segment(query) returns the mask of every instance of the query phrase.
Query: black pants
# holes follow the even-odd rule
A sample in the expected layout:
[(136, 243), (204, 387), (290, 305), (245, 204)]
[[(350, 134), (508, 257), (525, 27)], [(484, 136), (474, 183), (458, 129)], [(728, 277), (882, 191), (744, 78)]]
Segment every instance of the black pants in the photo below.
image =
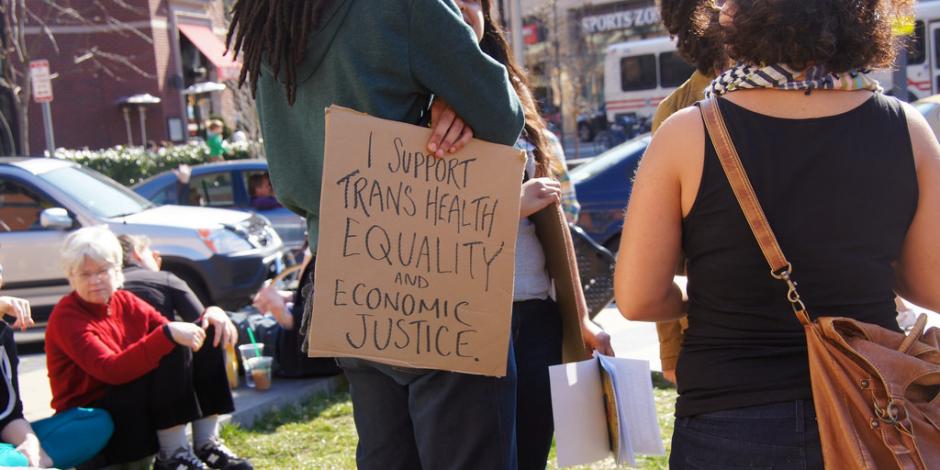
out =
[(562, 323), (557, 304), (552, 299), (514, 302), (512, 312), (512, 337), (518, 374), (517, 393), (516, 428), (519, 470), (545, 470), (554, 430), (548, 367), (562, 362)]
[(211, 327), (207, 333), (207, 343), (195, 354), (189, 348), (178, 346), (161, 360), (156, 369), (133, 381), (111, 388), (106, 395), (88, 406), (106, 409), (110, 414), (114, 423), (114, 433), (102, 453), (100, 462), (105, 465), (117, 464), (134, 461), (156, 453), (158, 446), (156, 431), (187, 423), (205, 416), (228, 413), (235, 409), (224, 366), (224, 351), (222, 347), (213, 347), (210, 340), (215, 333)]

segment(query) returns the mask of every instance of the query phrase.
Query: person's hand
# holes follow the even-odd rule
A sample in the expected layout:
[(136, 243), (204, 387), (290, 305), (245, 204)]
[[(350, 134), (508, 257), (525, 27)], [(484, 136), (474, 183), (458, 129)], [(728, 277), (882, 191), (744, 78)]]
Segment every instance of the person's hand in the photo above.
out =
[(442, 98), (435, 98), (431, 108), (431, 122), (432, 134), (427, 144), (428, 149), (436, 158), (444, 158), (445, 152), (454, 153), (473, 139), (473, 131)]
[(194, 351), (198, 351), (202, 346), (205, 339), (205, 331), (199, 326), (191, 323), (183, 322), (169, 322), (167, 326), (175, 343), (182, 346), (187, 347)]
[(201, 324), (202, 329), (207, 331), (210, 326), (214, 327), (213, 347), (218, 347), (220, 343), (233, 346), (237, 343), (238, 335), (237, 329), (226, 313), (220, 308), (216, 306), (210, 306), (205, 311)]
[(276, 316), (282, 315), (286, 307), (286, 301), (280, 292), (273, 285), (266, 285), (256, 293), (253, 299), (253, 304), (260, 312), (265, 313), (270, 312)]
[(28, 301), (20, 298), (5, 296), (0, 296), (0, 313), (11, 317), (15, 319), (12, 327), (24, 330), (36, 324), (32, 317), (30, 305)]
[(611, 345), (611, 339), (608, 333), (599, 326), (589, 319), (585, 318), (582, 322), (582, 338), (586, 347), (593, 351), (609, 356), (613, 356), (614, 352)]
[(180, 183), (184, 184), (188, 184), (191, 178), (191, 167), (186, 164), (180, 164), (178, 168), (172, 170), (173, 174), (176, 176)]
[(520, 217), (527, 217), (539, 211), (553, 203), (560, 203), (561, 197), (561, 186), (559, 182), (551, 178), (543, 177), (539, 178), (531, 178), (522, 185), (522, 194), (520, 204)]
[(662, 371), (662, 372), (664, 379), (668, 381), (674, 385), (676, 385), (676, 373), (675, 369), (666, 369)]

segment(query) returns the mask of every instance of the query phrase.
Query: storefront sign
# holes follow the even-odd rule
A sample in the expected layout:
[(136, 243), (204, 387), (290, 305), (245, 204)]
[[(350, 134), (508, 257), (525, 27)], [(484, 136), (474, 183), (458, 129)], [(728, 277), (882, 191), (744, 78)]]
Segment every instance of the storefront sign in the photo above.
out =
[(651, 26), (659, 23), (661, 19), (659, 9), (654, 6), (643, 8), (616, 12), (586, 17), (582, 19), (582, 30), (587, 34)]

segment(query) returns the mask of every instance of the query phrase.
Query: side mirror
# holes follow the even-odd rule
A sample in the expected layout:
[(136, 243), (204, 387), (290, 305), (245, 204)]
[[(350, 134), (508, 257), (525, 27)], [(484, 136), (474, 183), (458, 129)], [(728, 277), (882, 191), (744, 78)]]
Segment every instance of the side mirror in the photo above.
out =
[(44, 228), (58, 230), (67, 230), (73, 227), (74, 222), (65, 209), (60, 207), (54, 207), (43, 210), (40, 215), (40, 225)]

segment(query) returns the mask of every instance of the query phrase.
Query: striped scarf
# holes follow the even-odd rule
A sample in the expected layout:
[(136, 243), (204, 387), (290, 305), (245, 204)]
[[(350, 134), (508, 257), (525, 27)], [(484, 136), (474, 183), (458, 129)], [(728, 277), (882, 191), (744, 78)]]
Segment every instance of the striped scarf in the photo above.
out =
[(760, 67), (746, 64), (740, 64), (719, 75), (705, 90), (705, 97), (710, 98), (741, 89), (752, 89), (767, 88), (787, 90), (799, 90), (804, 91), (808, 94), (815, 89), (851, 91), (858, 90), (868, 90), (879, 93), (884, 91), (877, 81), (869, 75), (868, 71), (858, 71), (854, 70), (842, 73), (828, 73), (823, 66), (814, 66), (802, 71), (797, 71), (786, 65), (779, 64)]

